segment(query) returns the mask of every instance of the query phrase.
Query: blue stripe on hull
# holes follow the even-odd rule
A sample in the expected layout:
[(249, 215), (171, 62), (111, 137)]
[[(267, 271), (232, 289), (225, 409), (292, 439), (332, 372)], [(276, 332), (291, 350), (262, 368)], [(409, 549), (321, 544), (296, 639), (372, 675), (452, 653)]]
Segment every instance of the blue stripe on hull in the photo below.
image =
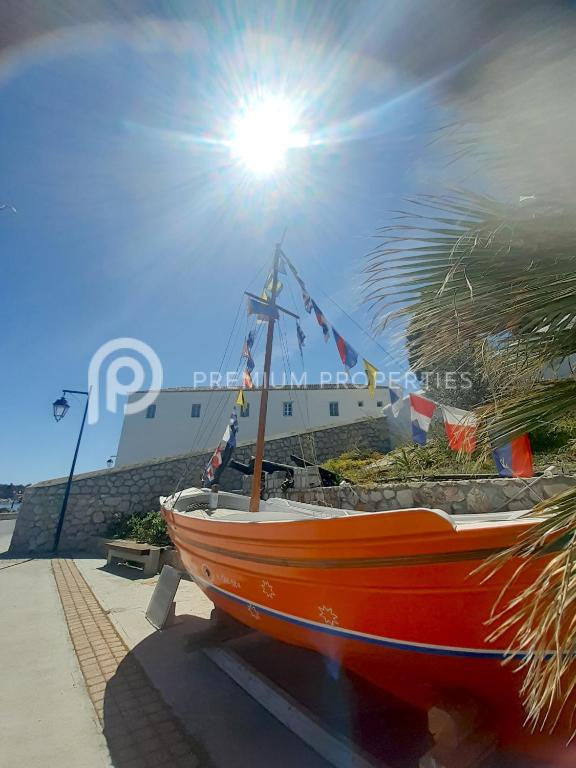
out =
[(245, 599), (239, 596), (194, 576), (195, 580), (207, 591), (214, 591), (233, 602), (247, 607), (253, 606), (262, 614), (298, 626), (321, 633), (339, 637), (395, 650), (453, 657), (503, 660), (512, 658), (517, 659), (524, 659), (527, 655), (521, 651), (508, 652), (500, 650), (475, 649), (412, 643), (359, 632), (300, 618)]

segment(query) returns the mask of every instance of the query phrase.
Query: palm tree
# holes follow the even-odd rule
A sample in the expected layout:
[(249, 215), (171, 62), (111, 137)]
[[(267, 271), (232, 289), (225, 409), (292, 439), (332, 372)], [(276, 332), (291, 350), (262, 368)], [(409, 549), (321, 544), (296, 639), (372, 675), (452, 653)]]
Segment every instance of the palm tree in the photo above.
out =
[[(576, 208), (531, 196), (512, 204), (468, 191), (452, 191), (447, 194), (413, 198), (379, 234), (379, 243), (369, 258), (366, 270), (366, 294), (381, 329), (393, 318), (409, 318), (409, 353), (422, 370), (471, 349), (499, 371), (499, 383), (493, 403), (478, 410), (485, 451), (576, 410), (576, 380), (566, 361), (576, 353)], [(534, 511), (545, 520), (499, 560), (519, 555), (525, 561), (540, 554), (553, 538), (557, 552), (536, 581), (512, 605), (494, 606), (493, 637), (513, 628), (513, 645), (527, 650), (523, 696), (531, 724), (554, 724), (555, 703), (565, 704), (576, 686), (572, 662), (576, 647), (576, 488), (539, 504)]]

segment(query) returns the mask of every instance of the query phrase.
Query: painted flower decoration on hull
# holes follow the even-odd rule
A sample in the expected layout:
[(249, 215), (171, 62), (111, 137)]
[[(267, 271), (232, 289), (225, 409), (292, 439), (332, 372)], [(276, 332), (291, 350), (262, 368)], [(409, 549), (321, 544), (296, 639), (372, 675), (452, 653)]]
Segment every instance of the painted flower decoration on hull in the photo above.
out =
[(323, 605), (319, 607), (318, 611), (321, 619), (325, 624), (333, 626), (338, 626), (338, 617), (332, 608)]
[(275, 592), (273, 587), (269, 581), (263, 580), (261, 584), (261, 588), (264, 594), (267, 598), (272, 599), (275, 597)]

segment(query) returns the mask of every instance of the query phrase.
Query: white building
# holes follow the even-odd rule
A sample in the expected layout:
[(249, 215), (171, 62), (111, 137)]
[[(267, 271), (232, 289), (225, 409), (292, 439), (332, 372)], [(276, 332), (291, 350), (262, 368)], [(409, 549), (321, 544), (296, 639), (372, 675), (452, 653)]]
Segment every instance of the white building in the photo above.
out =
[[(175, 388), (159, 390), (155, 403), (143, 411), (125, 416), (117, 453), (116, 467), (189, 452), (213, 449), (221, 439), (237, 395), (238, 389), (216, 388)], [(280, 387), (271, 389), (269, 393), (266, 432), (267, 438), (296, 433), (319, 427), (336, 425), (383, 415), (383, 408), (388, 404), (386, 388), (378, 388), (373, 399), (365, 387), (308, 385), (304, 387)], [(257, 431), (260, 390), (245, 391), (246, 408), (239, 412), (238, 443), (255, 441)], [(141, 397), (141, 392), (129, 395), (129, 403), (134, 402)]]

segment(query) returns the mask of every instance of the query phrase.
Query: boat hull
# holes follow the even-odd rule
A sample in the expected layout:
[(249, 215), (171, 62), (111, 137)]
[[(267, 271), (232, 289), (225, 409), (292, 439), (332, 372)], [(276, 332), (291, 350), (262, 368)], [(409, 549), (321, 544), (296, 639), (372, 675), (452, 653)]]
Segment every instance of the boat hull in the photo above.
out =
[[(474, 697), (491, 717), (503, 743), (526, 750), (526, 737), (522, 730), (523, 712), (518, 695), (523, 676), (515, 671), (522, 658), (521, 652), (503, 667), (507, 646), (506, 637), (495, 647), (486, 641), (486, 623), (497, 597), (517, 566), (512, 562), (488, 581), (474, 571), (488, 556), (512, 544), (532, 523), (521, 521), (507, 525), (470, 527), (459, 531), (439, 513), (424, 509), (295, 522), (243, 523), (194, 518), (166, 508), (164, 512), (172, 538), (189, 573), (217, 606), (243, 623), (287, 643), (310, 648), (332, 659), (334, 670), (344, 666), (413, 705), (425, 710), (459, 690)], [(526, 572), (507, 594), (508, 598), (525, 585), (532, 576)], [(538, 750), (537, 740), (531, 739), (527, 750)]]

